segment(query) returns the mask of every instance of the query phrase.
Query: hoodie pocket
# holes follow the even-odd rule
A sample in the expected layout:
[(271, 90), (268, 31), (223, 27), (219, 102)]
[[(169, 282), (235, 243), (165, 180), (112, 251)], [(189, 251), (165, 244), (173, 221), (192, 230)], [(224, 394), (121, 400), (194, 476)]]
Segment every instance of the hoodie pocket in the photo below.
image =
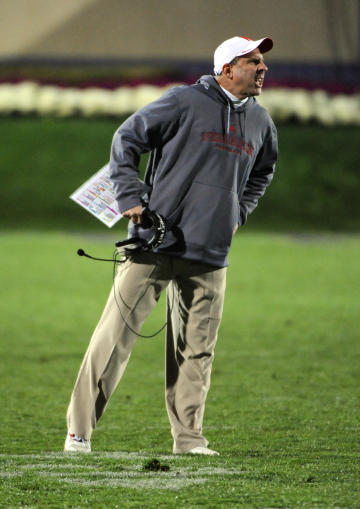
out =
[(226, 188), (194, 181), (183, 203), (183, 210), (181, 219), (178, 226), (183, 231), (185, 243), (201, 245), (208, 249), (223, 250), (230, 246), (234, 230), (238, 222), (239, 214), (239, 205), (237, 193)]

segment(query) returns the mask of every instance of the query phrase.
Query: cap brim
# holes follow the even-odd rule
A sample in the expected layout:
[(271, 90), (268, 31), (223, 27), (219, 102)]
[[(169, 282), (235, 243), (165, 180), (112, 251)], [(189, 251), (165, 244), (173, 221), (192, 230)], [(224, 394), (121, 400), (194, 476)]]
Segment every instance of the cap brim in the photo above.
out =
[(260, 49), (261, 53), (265, 53), (269, 51), (273, 48), (273, 41), (271, 38), (267, 37), (266, 37), (262, 39), (260, 43), (257, 47)]
[(265, 53), (272, 49), (273, 45), (273, 42), (271, 38), (267, 37), (257, 40), (251, 40), (245, 49), (242, 51), (240, 56), (244, 56), (250, 53), (256, 49), (259, 48), (261, 52), (261, 53)]

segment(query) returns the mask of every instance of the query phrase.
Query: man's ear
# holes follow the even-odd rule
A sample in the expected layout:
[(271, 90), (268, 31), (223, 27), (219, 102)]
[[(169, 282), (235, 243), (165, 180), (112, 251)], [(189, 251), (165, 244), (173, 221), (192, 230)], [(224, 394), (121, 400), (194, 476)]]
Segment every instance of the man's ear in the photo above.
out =
[(232, 69), (229, 63), (227, 63), (223, 65), (222, 70), (222, 75), (228, 78), (231, 78), (232, 76)]

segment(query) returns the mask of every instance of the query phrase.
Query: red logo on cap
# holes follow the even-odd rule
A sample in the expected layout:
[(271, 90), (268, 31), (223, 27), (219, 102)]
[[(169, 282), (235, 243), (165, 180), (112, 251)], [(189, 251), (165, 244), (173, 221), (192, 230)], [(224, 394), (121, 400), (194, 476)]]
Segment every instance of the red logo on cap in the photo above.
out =
[(244, 36), (240, 36), (240, 37), (249, 41), (252, 41), (252, 39), (248, 37)]

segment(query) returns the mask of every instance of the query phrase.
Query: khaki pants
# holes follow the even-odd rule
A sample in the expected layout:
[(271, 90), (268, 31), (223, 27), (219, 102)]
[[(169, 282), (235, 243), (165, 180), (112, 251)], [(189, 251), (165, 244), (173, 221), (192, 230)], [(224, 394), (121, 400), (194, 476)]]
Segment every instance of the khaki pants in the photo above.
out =
[(135, 254), (120, 267), (113, 287), (101, 318), (95, 330), (84, 358), (75, 384), (67, 414), (68, 431), (88, 439), (105, 409), (110, 397), (123, 375), (139, 331), (149, 313), (155, 305), (163, 289), (167, 288), (167, 312), (168, 316), (166, 346), (166, 402), (174, 443), (174, 452), (185, 452), (197, 446), (207, 446), (208, 442), (202, 435), (202, 426), (206, 397), (209, 389), (211, 369), (223, 305), (226, 280), (226, 268), (217, 269), (208, 265), (175, 257), (150, 253)]

